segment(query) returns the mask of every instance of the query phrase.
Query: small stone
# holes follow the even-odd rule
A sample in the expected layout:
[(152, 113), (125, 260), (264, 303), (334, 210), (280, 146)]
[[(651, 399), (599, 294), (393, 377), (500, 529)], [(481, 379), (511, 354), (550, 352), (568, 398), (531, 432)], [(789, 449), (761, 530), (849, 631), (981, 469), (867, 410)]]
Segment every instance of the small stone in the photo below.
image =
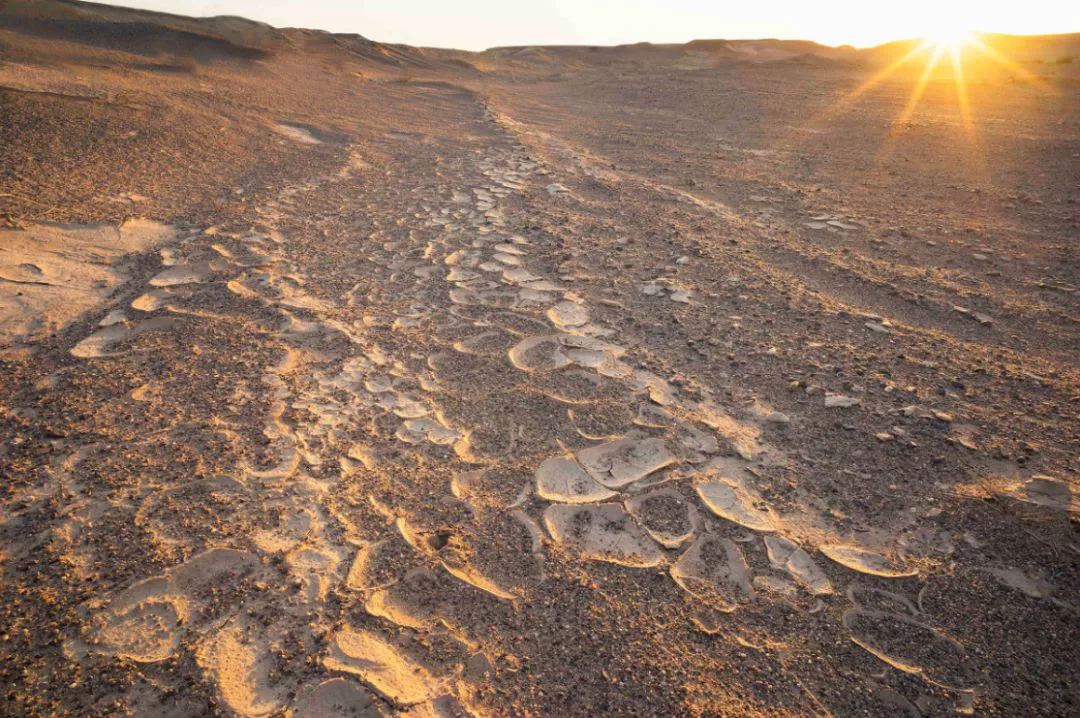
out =
[(676, 302), (681, 303), (690, 303), (691, 293), (687, 291), (683, 290), (679, 290), (674, 292), (670, 294), (669, 299)]
[(861, 400), (840, 394), (826, 392), (824, 402), (825, 408), (850, 408), (861, 404)]
[(117, 309), (109, 312), (108, 314), (99, 321), (98, 326), (106, 327), (125, 322), (127, 318), (122, 310)]
[(858, 230), (860, 226), (838, 220), (831, 220), (826, 222), (827, 225), (833, 227), (844, 230)]

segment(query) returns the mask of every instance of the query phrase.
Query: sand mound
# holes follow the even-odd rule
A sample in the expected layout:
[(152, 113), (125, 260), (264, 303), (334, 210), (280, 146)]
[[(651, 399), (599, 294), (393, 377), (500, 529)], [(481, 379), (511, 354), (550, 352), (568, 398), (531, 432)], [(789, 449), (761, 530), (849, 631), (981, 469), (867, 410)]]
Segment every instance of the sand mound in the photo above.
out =
[(0, 18), (0, 27), (44, 38), (71, 41), (148, 56), (170, 55), (188, 57), (200, 62), (221, 58), (250, 60), (264, 57), (269, 50), (281, 44), (280, 32), (268, 25), (236, 17), (192, 18), (104, 5), (42, 2), (31, 0), (19, 0), (5, 3), (4, 13)]

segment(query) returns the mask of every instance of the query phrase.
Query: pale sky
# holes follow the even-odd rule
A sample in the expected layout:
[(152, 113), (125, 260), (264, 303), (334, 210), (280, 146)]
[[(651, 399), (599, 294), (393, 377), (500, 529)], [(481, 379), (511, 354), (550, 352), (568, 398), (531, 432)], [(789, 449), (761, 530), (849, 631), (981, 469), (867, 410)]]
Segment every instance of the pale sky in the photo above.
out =
[(239, 15), (281, 27), (304, 27), (359, 34), (376, 41), (475, 50), (504, 45), (567, 44), (607, 45), (645, 41), (660, 43), (706, 38), (767, 38), (808, 39), (832, 45), (849, 44), (864, 46), (932, 34), (946, 27), (952, 29), (1029, 34), (1080, 32), (1080, 0), (988, 0), (962, 1), (940, 0), (452, 0), (106, 0), (111, 3), (197, 16)]

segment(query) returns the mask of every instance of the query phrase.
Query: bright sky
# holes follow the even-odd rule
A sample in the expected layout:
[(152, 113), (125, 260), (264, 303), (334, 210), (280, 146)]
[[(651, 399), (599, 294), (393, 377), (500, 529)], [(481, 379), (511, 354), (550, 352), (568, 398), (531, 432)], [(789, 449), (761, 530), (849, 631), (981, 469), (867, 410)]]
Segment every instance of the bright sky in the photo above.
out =
[(639, 42), (681, 42), (704, 38), (776, 38), (809, 39), (831, 45), (848, 44), (867, 46), (940, 32), (942, 28), (1023, 34), (1080, 32), (1080, 0), (884, 0), (543, 0), (105, 0), (117, 4), (191, 15), (239, 15), (281, 27), (303, 27), (357, 33), (376, 41), (477, 50), (493, 46), (547, 44), (579, 44), (602, 45)]

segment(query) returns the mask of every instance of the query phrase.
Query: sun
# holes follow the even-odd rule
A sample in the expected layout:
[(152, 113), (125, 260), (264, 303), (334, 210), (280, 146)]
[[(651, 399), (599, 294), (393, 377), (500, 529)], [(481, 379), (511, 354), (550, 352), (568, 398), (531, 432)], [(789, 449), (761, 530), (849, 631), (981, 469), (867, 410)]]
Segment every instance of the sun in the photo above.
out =
[(972, 43), (975, 37), (973, 31), (968, 28), (958, 25), (946, 23), (934, 28), (924, 36), (924, 40), (936, 48), (951, 50), (956, 50)]

